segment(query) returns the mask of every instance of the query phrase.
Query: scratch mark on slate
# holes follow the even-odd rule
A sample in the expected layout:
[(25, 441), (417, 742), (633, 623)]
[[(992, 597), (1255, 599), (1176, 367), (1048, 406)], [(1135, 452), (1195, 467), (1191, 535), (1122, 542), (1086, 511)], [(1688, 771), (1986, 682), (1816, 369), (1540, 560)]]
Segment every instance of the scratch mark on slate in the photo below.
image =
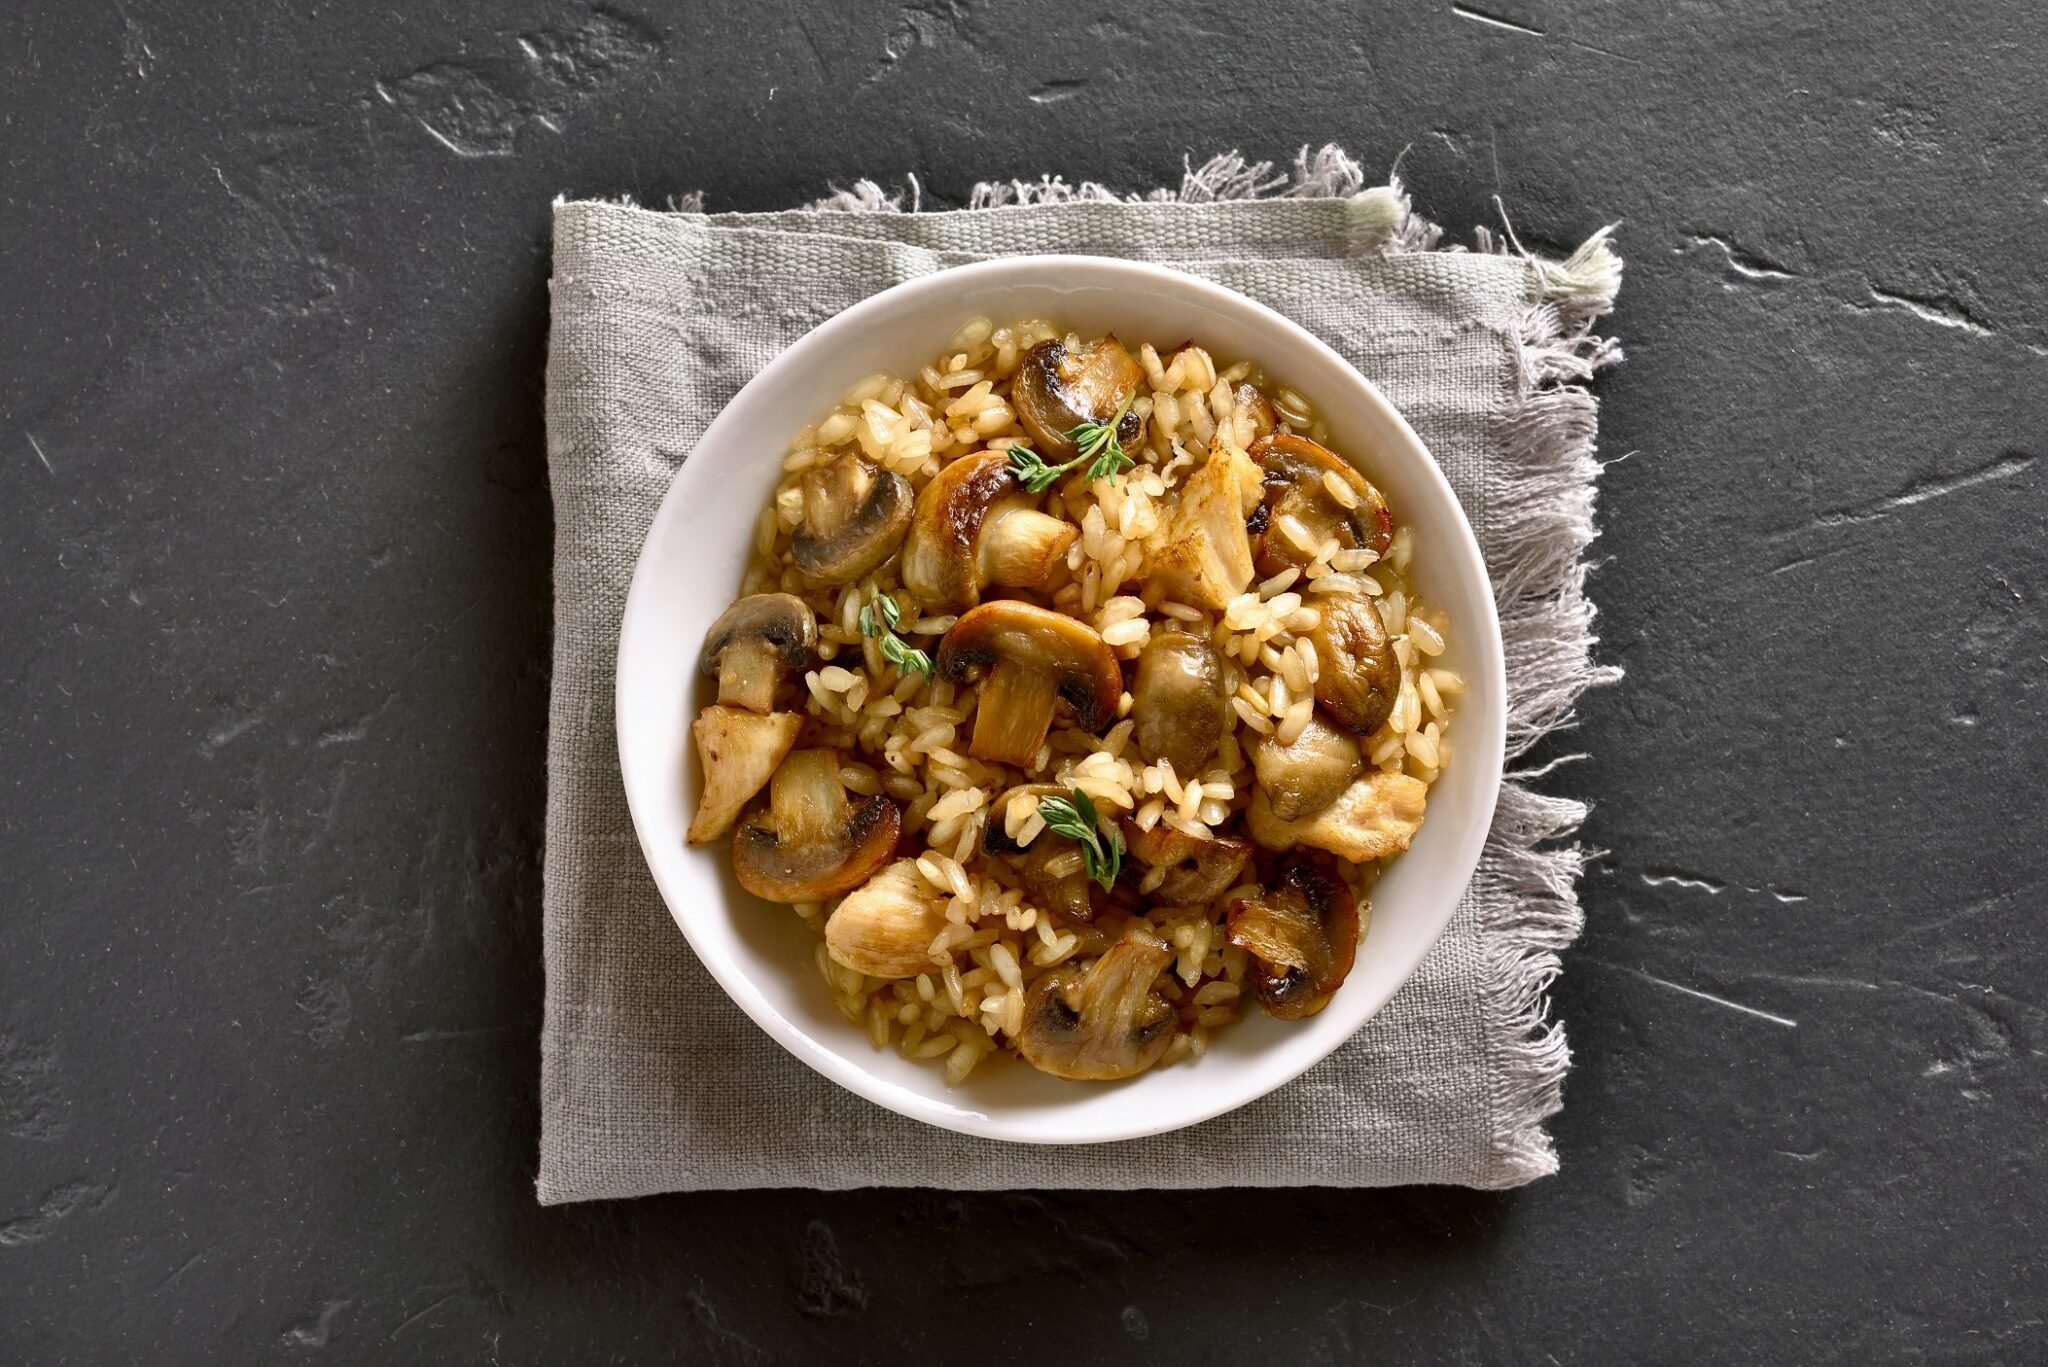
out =
[(334, 1320), (340, 1312), (351, 1304), (347, 1299), (327, 1301), (312, 1324), (292, 1327), (283, 1336), (283, 1341), (287, 1346), (318, 1349), (328, 1347), (331, 1341)]
[(316, 742), (316, 748), (357, 743), (368, 738), (371, 724), (388, 709), (396, 698), (396, 693), (387, 693), (383, 700), (352, 723), (324, 731)]
[(1581, 956), (1578, 961), (1604, 967), (1681, 994), (1786, 1028), (1798, 1028), (1798, 1021), (1661, 978), (1649, 973), (1607, 961)]
[(1705, 233), (1688, 234), (1688, 241), (1695, 247), (1713, 247), (1718, 249), (1730, 269), (1742, 277), (1763, 280), (1799, 279), (1799, 273), (1791, 270), (1753, 250), (1738, 245), (1728, 238), (1717, 234)]
[(205, 1250), (192, 1255), (169, 1274), (158, 1284), (157, 1290), (161, 1291), (175, 1282), (186, 1272), (205, 1258)]
[(0, 1248), (17, 1248), (39, 1243), (50, 1236), (60, 1223), (82, 1209), (95, 1210), (104, 1205), (111, 1195), (111, 1189), (102, 1183), (74, 1182), (53, 1190), (40, 1201), (35, 1210), (0, 1224)]
[(1641, 59), (1579, 40), (1567, 38), (1566, 41), (1570, 46), (1601, 55), (1630, 64), (1641, 66), (1651, 65)]
[(1055, 104), (1072, 98), (1081, 93), (1090, 82), (1085, 78), (1050, 80), (1042, 83), (1026, 97), (1033, 103), (1043, 105)]
[(1676, 886), (1705, 892), (1711, 895), (1718, 895), (1726, 889), (1727, 883), (1702, 876), (1686, 874), (1675, 870), (1652, 868), (1638, 875), (1643, 883), (1650, 886)]
[(664, 45), (660, 35), (637, 20), (592, 7), (577, 22), (560, 29), (546, 29), (510, 36), (517, 55), (431, 62), (403, 75), (373, 82), (376, 98), (407, 115), (447, 151), (466, 159), (513, 155), (520, 133), (530, 125), (559, 133), (570, 108), (660, 54)]
[(407, 1316), (396, 1325), (385, 1338), (386, 1343), (392, 1341), (407, 1328), (453, 1299), (455, 1293), (451, 1292), (441, 1296), (422, 1309)]
[(44, 466), (47, 472), (54, 476), (54, 468), (41, 445), (32, 433), (24, 433), (28, 441), (38, 459)]
[(485, 1037), (503, 1033), (516, 1027), (510, 1026), (493, 1026), (487, 1027), (446, 1029), (436, 1028), (423, 1029), (401, 1036), (399, 1043), (422, 1043)]
[(1876, 305), (1904, 310), (1926, 322), (1978, 336), (1993, 336), (1996, 330), (1975, 316), (1961, 301), (1948, 294), (1923, 295), (1883, 289), (1872, 284), (1869, 288), (1870, 298)]
[(1460, 4), (1452, 4), (1451, 11), (1454, 15), (1474, 22), (1529, 36), (1545, 37), (1544, 30), (1494, 15)]
[[(1865, 503), (1824, 513), (1814, 519), (1810, 526), (1826, 529), (1862, 524), (1882, 519), (1896, 512), (1986, 484), (2011, 478), (2023, 473), (2036, 462), (2037, 456), (2020, 452), (2010, 452), (1989, 463), (1955, 475), (1920, 481), (1895, 494)], [(1806, 529), (1794, 528), (1774, 534), (1780, 539)]]

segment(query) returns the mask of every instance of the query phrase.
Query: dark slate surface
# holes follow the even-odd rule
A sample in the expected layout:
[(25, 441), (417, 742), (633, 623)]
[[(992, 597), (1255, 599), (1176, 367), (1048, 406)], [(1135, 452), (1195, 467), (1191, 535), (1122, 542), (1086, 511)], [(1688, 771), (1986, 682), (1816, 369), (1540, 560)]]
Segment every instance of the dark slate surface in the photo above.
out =
[[(27, 1363), (803, 1361), (927, 1361), (2040, 1362), (2048, 1355), (2044, 783), (2048, 776), (2048, 271), (2048, 11), (2032, 3), (1316, 4), (1283, 19), (1204, 0), (1170, 8), (1072, 4), (508, 4), (215, 6), (194, 0), (22, 1), (0, 15), (0, 1130), (0, 1361)], [(1275, 156), (1331, 137), (1408, 176), (1426, 213), (1462, 228), (1505, 199), (1526, 242), (1556, 251), (1621, 218), (1627, 365), (1603, 383), (1608, 473), (1597, 592), (1626, 685), (1590, 699), (1557, 786), (1598, 800), (1588, 932), (1556, 994), (1576, 1051), (1557, 1178), (1518, 1194), (720, 1195), (546, 1211), (535, 1208), (537, 941), (550, 526), (539, 408), (549, 198), (706, 188), (716, 207), (784, 207), (865, 172), (916, 171), (933, 200), (957, 199), (977, 176), (1052, 171), (1145, 185), (1222, 146)]]

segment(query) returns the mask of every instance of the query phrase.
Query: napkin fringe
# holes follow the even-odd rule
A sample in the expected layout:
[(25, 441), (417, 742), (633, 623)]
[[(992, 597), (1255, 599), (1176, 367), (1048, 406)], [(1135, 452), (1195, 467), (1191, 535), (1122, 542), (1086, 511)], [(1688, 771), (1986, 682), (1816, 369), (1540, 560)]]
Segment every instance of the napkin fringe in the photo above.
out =
[[(966, 208), (970, 211), (1086, 202), (1203, 204), (1281, 199), (1353, 199), (1358, 209), (1360, 255), (1375, 251), (1427, 251), (1436, 247), (1442, 235), (1436, 225), (1414, 214), (1398, 176), (1390, 176), (1386, 184), (1368, 187), (1362, 165), (1333, 142), (1312, 150), (1304, 144), (1289, 170), (1279, 170), (1271, 160), (1250, 160), (1237, 150), (1217, 154), (1198, 166), (1185, 157), (1182, 183), (1139, 193), (1121, 192), (1092, 179), (1074, 186), (1058, 175), (1044, 175), (1035, 180), (982, 181), (971, 188)], [(805, 206), (816, 211), (905, 213), (928, 212), (920, 183), (910, 174), (901, 189), (892, 191), (866, 177)], [(701, 211), (701, 195), (684, 207)]]
[[(1502, 241), (1481, 229), (1479, 247), (1521, 257), (1535, 275), (1518, 342), (1518, 398), (1503, 418), (1506, 476), (1490, 529), (1497, 553), (1490, 561), (1510, 683), (1506, 753), (1512, 762), (1550, 734), (1575, 724), (1575, 703), (1586, 688), (1621, 678), (1620, 668), (1593, 663), (1595, 608), (1584, 589), (1590, 568), (1583, 555), (1595, 538), (1597, 401), (1581, 383), (1622, 357), (1618, 344), (1591, 331), (1595, 321), (1611, 310), (1623, 269), (1608, 227), (1597, 232), (1561, 263), (1525, 251), (1509, 227)], [(1483, 860), (1514, 895), (1488, 911), (1490, 973), (1486, 976), (1481, 1005), (1502, 1056), (1494, 1108), (1499, 1187), (1519, 1185), (1557, 1171), (1558, 1158), (1544, 1122), (1560, 1110), (1570, 1054), (1562, 1026), (1549, 1018), (1549, 990), (1561, 969), (1559, 954), (1584, 927), (1576, 888), (1590, 853), (1570, 838), (1588, 814), (1586, 803), (1539, 793), (1528, 785), (1556, 763), (1506, 774)]]

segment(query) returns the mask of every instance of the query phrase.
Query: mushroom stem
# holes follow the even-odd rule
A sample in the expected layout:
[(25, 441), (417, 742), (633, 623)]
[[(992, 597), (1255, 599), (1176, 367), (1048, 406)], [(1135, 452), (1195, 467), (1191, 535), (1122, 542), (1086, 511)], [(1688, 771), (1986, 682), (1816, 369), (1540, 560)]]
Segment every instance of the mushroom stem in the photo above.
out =
[(969, 752), (975, 758), (1027, 768), (1033, 761), (1049, 730), (1056, 700), (1057, 678), (1054, 670), (1023, 661), (999, 657), (983, 680)]
[(1045, 590), (1081, 532), (1072, 523), (1018, 503), (993, 509), (982, 530), (978, 553), (983, 577), (993, 584), (1035, 591)]
[(811, 749), (792, 752), (775, 772), (770, 783), (770, 805), (780, 843), (794, 849), (826, 838), (844, 820), (845, 796), (836, 753), (827, 749)]
[(781, 652), (774, 643), (760, 638), (732, 641), (721, 654), (718, 663), (718, 704), (744, 708), (760, 713), (770, 712), (781, 667)]

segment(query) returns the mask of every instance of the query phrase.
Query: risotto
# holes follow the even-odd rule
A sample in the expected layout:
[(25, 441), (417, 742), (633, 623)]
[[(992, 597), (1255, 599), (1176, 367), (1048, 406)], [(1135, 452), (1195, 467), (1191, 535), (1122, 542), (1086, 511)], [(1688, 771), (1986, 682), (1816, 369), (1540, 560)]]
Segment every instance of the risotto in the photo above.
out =
[(1372, 883), (1422, 825), (1428, 788), (1450, 763), (1449, 719), (1465, 682), (1441, 662), (1450, 625), (1410, 588), (1414, 539), (1366, 475), (1336, 451), (1310, 402), (1249, 359), (1224, 365), (1192, 341), (1170, 352), (1065, 332), (1053, 322), (973, 319), (916, 374), (870, 376), (792, 440), (738, 597), (705, 637), (702, 662), (718, 693), (692, 726), (705, 783), (689, 842), (729, 839), (737, 880), (815, 928), (814, 968), (838, 1010), (881, 1047), (939, 1065), (954, 1085), (999, 1050), (1062, 1079), (1116, 1079), (1203, 1054), (1211, 1035), (1254, 1009), (1290, 1021), (1319, 1012), (1346, 978), (1365, 932)]

